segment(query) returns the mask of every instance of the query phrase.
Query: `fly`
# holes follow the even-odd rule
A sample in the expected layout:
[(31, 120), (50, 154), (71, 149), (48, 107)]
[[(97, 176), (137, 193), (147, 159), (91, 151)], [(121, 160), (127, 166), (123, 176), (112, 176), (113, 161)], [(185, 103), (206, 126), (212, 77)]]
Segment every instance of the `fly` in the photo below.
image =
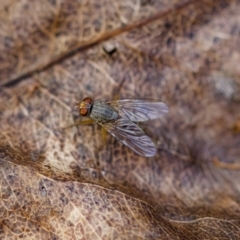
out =
[(139, 122), (144, 122), (150, 120), (159, 118), (163, 116), (169, 112), (168, 108), (166, 104), (162, 102), (156, 100), (146, 99), (128, 99), (109, 101), (98, 100), (94, 101), (91, 97), (87, 97), (77, 104), (79, 111), (80, 115), (86, 117), (90, 117), (91, 119), (102, 127), (114, 137), (128, 147), (141, 156), (150, 157), (156, 155), (156, 149), (152, 141), (143, 131), (136, 123)]

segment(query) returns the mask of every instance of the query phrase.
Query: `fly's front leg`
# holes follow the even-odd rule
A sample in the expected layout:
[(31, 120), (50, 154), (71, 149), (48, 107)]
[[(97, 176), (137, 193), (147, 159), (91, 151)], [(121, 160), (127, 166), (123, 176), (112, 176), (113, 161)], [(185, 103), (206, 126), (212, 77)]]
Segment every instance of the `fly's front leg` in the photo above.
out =
[(103, 146), (106, 145), (107, 135), (107, 131), (103, 128), (101, 128), (101, 132), (103, 141), (103, 145), (102, 143)]
[(92, 124), (95, 122), (91, 119), (87, 119), (87, 120), (78, 121), (73, 124), (63, 128), (64, 129), (70, 128), (75, 126), (82, 125)]
[(99, 147), (97, 148), (97, 152), (101, 151), (106, 144), (107, 140), (107, 131), (103, 128), (101, 128), (101, 133), (102, 137), (101, 135), (102, 139), (102, 140)]
[(89, 119), (80, 121), (74, 123), (74, 126), (79, 125), (83, 125), (92, 124), (95, 122), (91, 119)]

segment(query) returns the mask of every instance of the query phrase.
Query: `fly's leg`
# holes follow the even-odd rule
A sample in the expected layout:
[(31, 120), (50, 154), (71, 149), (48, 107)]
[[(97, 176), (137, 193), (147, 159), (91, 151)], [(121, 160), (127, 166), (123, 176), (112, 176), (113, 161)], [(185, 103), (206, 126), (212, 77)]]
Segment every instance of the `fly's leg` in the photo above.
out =
[(103, 128), (101, 128), (102, 140), (103, 138), (102, 147), (101, 147), (102, 149), (105, 144), (106, 146), (107, 138), (107, 131)]
[(81, 125), (85, 125), (92, 124), (95, 122), (91, 119), (86, 120), (78, 121), (73, 124), (63, 128), (64, 129), (70, 128), (76, 126)]
[(99, 152), (102, 151), (103, 147), (106, 145), (107, 139), (107, 132), (102, 126), (101, 130), (102, 140), (100, 145), (95, 151), (96, 159), (96, 163), (100, 170)]
[(102, 140), (100, 145), (97, 150), (98, 152), (101, 151), (106, 144), (107, 140), (107, 131), (103, 128), (101, 128), (101, 130)]
[(91, 119), (87, 119), (89, 120), (85, 120), (76, 122), (73, 124), (74, 126), (79, 125), (85, 125), (92, 124), (95, 122)]
[(216, 157), (214, 157), (212, 161), (213, 161), (214, 166), (221, 168), (230, 170), (234, 170), (239, 171), (240, 169), (240, 164), (236, 163), (226, 163), (222, 162)]

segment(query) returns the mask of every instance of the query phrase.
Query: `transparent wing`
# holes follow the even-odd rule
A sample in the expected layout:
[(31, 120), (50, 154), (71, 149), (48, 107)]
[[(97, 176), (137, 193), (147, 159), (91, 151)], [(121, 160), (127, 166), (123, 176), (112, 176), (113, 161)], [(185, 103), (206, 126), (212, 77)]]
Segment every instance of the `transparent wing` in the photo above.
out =
[(138, 154), (142, 156), (149, 157), (154, 156), (156, 152), (156, 149), (153, 143), (149, 137), (145, 135), (141, 128), (134, 123), (127, 119), (123, 118), (119, 118), (114, 122), (102, 123), (98, 123), (104, 128), (113, 136), (118, 140)]
[(168, 113), (168, 108), (166, 104), (162, 102), (156, 101), (158, 100), (140, 99), (122, 99), (124, 100), (109, 101), (108, 103), (112, 106), (118, 111), (120, 116), (124, 118), (128, 118), (130, 121), (137, 122), (143, 122), (152, 119), (160, 118), (161, 117)]

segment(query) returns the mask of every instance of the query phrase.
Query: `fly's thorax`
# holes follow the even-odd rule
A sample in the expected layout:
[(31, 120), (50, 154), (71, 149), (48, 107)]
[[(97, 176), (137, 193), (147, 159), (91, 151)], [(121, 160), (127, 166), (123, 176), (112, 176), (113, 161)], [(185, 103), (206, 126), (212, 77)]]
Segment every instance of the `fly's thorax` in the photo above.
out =
[(105, 122), (113, 120), (115, 120), (119, 117), (118, 113), (113, 107), (108, 104), (104, 102), (98, 101), (96, 101), (93, 105), (90, 115), (90, 118), (97, 122)]

